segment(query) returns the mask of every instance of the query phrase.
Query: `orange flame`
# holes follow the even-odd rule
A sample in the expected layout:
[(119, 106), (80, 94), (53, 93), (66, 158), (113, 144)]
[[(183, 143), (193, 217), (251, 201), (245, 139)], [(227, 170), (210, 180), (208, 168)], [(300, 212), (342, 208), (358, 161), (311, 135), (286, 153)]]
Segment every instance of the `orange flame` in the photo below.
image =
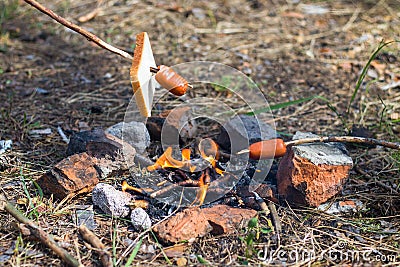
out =
[(182, 152), (182, 160), (176, 160), (172, 155), (172, 147), (168, 147), (165, 151), (157, 160), (154, 164), (147, 167), (148, 172), (149, 171), (153, 171), (158, 169), (162, 169), (170, 167), (171, 168), (182, 168), (185, 166), (189, 166), (189, 168), (191, 172), (195, 171), (196, 167), (197, 166), (191, 166), (190, 163), (190, 149), (183, 149)]
[(221, 169), (217, 167), (218, 151), (218, 146), (215, 141), (209, 138), (205, 138), (207, 139), (202, 139), (200, 143), (199, 144), (199, 150), (203, 158), (210, 163), (217, 173), (221, 175), (225, 172)]
[[(183, 149), (181, 153), (181, 160), (176, 160), (172, 155), (172, 151), (173, 153), (172, 147), (168, 147), (165, 151), (157, 160), (154, 164), (147, 167), (147, 171), (154, 171), (159, 169), (170, 168), (179, 168), (188, 167), (191, 173), (196, 170), (196, 166), (192, 165), (190, 161), (191, 153), (190, 149), (188, 148)], [(199, 150), (202, 158), (209, 162), (218, 174), (222, 175), (225, 171), (217, 167), (218, 150), (218, 146), (211, 138), (207, 138), (202, 140), (199, 144)]]

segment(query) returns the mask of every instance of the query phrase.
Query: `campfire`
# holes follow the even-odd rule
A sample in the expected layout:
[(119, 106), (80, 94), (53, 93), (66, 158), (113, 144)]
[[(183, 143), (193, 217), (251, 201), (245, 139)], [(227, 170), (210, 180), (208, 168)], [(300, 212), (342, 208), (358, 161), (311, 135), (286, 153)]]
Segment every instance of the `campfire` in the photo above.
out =
[[(211, 182), (224, 176), (225, 170), (218, 161), (219, 155), (219, 149), (217, 144), (210, 138), (206, 138), (201, 140), (198, 146), (199, 155), (196, 155), (192, 160), (191, 155), (191, 148), (185, 148), (179, 151), (181, 159), (174, 158), (174, 150), (172, 146), (167, 147), (162, 155), (158, 157), (158, 158), (154, 164), (147, 167), (148, 172), (154, 172), (156, 171), (165, 176), (171, 182), (175, 183), (176, 185), (190, 187), (199, 187), (199, 190), (195, 199), (192, 204), (197, 202), (202, 205), (206, 196), (208, 188)], [(160, 183), (157, 185), (162, 185), (165, 183)], [(126, 189), (126, 183), (124, 189)]]

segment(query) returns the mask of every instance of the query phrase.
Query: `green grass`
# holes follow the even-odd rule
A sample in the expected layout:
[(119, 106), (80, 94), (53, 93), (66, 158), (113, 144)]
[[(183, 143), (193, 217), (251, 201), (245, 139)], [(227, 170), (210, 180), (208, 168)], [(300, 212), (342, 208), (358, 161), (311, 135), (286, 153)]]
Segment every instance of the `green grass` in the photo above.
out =
[(202, 255), (196, 255), (196, 257), (200, 264), (208, 266), (210, 266), (210, 264), (207, 260), (202, 257)]
[(362, 71), (361, 74), (358, 79), (354, 90), (348, 105), (347, 110), (347, 114), (351, 113), (350, 112), (351, 107), (355, 99), (362, 84), (364, 80), (371, 63), (377, 56), (382, 49), (391, 44), (400, 41), (396, 41), (384, 42), (384, 40), (382, 40), (379, 45), (377, 49), (373, 52), (365, 66), (364, 66)]
[[(28, 218), (32, 218), (33, 217), (37, 219), (38, 219), (40, 214), (37, 209), (37, 207), (41, 204), (43, 197), (43, 192), (39, 185), (35, 182), (33, 181), (31, 177), (28, 178), (33, 184), (36, 188), (37, 192), (34, 191), (29, 188), (22, 170), (21, 168), (20, 173), (20, 177), (23, 190), (25, 195), (26, 195), (28, 202), (28, 208), (31, 209), (31, 210), (27, 216)], [(34, 203), (33, 200), (35, 198), (39, 199), (39, 203)], [(36, 196), (32, 196), (32, 192), (38, 193), (37, 194)]]
[(134, 248), (129, 257), (125, 265), (125, 267), (133, 266), (132, 265), (132, 264), (137, 254), (138, 253), (143, 241), (143, 236), (137, 243)]
[(150, 232), (156, 243), (159, 249), (160, 249), (163, 256), (168, 265), (172, 265), (172, 262), (171, 261), (165, 253), (163, 247), (159, 242), (156, 236), (153, 231), (150, 230)]
[(247, 265), (248, 260), (252, 258), (253, 256), (258, 254), (258, 251), (256, 251), (255, 244), (260, 241), (260, 236), (263, 234), (270, 234), (272, 231), (273, 226), (271, 221), (265, 217), (263, 217), (267, 220), (267, 225), (265, 226), (260, 223), (258, 217), (253, 217), (255, 218), (250, 219), (248, 223), (244, 237), (239, 237), (242, 242), (244, 243), (245, 247), (245, 258), (243, 259), (243, 263)]
[(117, 246), (116, 242), (117, 238), (117, 231), (118, 227), (116, 222), (113, 218), (112, 222), (113, 220), (112, 226), (113, 224), (112, 239), (112, 258), (113, 266), (116, 266), (117, 260)]
[(279, 103), (278, 104), (270, 105), (269, 107), (263, 108), (253, 111), (246, 113), (246, 115), (256, 115), (267, 112), (284, 108), (294, 105), (295, 105), (310, 101), (314, 99), (318, 99), (323, 101), (327, 103), (329, 103), (329, 100), (324, 97), (318, 95), (314, 95), (314, 96), (303, 98), (291, 101)]

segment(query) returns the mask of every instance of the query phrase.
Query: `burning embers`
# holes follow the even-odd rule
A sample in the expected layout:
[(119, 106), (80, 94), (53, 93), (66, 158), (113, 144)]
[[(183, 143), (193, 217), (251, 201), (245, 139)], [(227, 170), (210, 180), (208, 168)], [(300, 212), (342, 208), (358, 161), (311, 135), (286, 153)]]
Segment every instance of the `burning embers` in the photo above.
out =
[[(177, 184), (184, 186), (198, 186), (200, 189), (197, 194), (196, 198), (192, 204), (198, 201), (200, 206), (202, 205), (206, 196), (207, 190), (213, 178), (217, 179), (219, 176), (223, 176), (225, 171), (218, 162), (218, 146), (211, 138), (201, 139), (198, 149), (202, 158), (191, 159), (191, 150), (188, 148), (182, 149), (181, 154), (181, 160), (178, 160), (173, 157), (173, 147), (168, 147), (162, 155), (157, 160), (153, 165), (147, 167), (148, 172), (149, 171), (163, 170), (164, 173), (170, 170), (180, 170), (178, 172), (181, 180)], [(198, 176), (198, 179), (192, 178)]]
[[(200, 157), (191, 158), (191, 151), (188, 147), (181, 150), (178, 155), (179, 159), (174, 158), (174, 150), (172, 147), (168, 147), (160, 157), (156, 161), (153, 165), (148, 166), (147, 169), (150, 173), (156, 171), (163, 175), (169, 181), (174, 183), (173, 186), (199, 187), (199, 190), (195, 199), (192, 203), (193, 204), (197, 202), (202, 205), (205, 199), (211, 181), (216, 180), (224, 176), (225, 170), (218, 161), (219, 153), (218, 145), (211, 138), (202, 139), (198, 146)], [(168, 186), (150, 194), (150, 197), (155, 197), (162, 193), (166, 193)], [(131, 187), (127, 187), (125, 183), (124, 188), (143, 192), (142, 189), (134, 189)], [(163, 183), (158, 184), (160, 187)]]

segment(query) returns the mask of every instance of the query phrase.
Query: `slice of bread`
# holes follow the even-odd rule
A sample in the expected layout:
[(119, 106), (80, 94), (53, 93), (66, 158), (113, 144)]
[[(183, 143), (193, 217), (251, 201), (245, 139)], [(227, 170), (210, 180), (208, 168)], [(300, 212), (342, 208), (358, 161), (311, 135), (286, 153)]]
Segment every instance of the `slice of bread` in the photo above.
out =
[(145, 117), (150, 117), (151, 113), (153, 98), (155, 90), (156, 82), (153, 75), (150, 71), (150, 67), (156, 67), (156, 65), (148, 35), (145, 31), (136, 35), (136, 44), (134, 52), (134, 56), (132, 61), (132, 65), (130, 71), (130, 75), (131, 83), (133, 88), (136, 101), (138, 107), (141, 115)]

